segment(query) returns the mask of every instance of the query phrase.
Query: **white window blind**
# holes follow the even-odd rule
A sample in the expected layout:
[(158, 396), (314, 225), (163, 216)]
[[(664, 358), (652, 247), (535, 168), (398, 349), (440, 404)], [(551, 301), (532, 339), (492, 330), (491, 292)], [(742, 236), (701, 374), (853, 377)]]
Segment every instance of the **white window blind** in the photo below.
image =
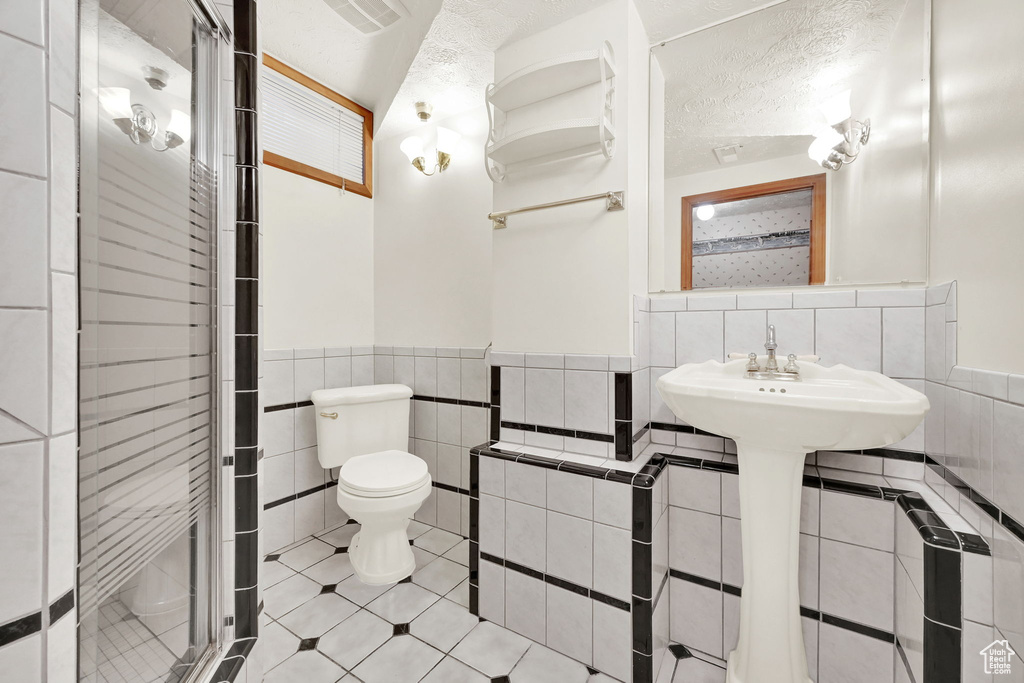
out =
[(263, 142), (265, 150), (358, 183), (364, 183), (363, 131), (364, 117), (272, 69), (264, 67), (262, 71), (262, 116)]

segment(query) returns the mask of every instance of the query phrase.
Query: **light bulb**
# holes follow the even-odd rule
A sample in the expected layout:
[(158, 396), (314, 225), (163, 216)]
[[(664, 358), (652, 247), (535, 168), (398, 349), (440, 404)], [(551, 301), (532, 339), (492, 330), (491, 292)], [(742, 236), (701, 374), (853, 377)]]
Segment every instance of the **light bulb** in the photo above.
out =
[(167, 133), (178, 136), (182, 142), (186, 142), (190, 139), (191, 131), (191, 118), (182, 111), (176, 109), (172, 111), (170, 120), (166, 128)]
[(696, 214), (698, 219), (703, 221), (710, 220), (715, 214), (715, 207), (711, 204), (704, 204), (696, 207)]
[(129, 88), (119, 87), (105, 87), (98, 89), (98, 93), (99, 103), (111, 118), (116, 119), (131, 119), (135, 116), (131, 105), (130, 92)]
[(835, 146), (845, 141), (844, 136), (831, 128), (823, 128), (816, 136), (814, 140), (808, 148), (808, 157), (813, 161), (820, 164), (827, 159)]
[(829, 126), (834, 126), (850, 118), (851, 116), (851, 107), (850, 103), (851, 93), (849, 89), (831, 98), (822, 104), (820, 108)]
[(410, 162), (414, 162), (418, 158), (424, 158), (423, 143), (419, 137), (412, 136), (405, 139), (400, 145), (400, 149), (408, 158)]
[(450, 129), (442, 127), (438, 127), (437, 132), (437, 148), (438, 152), (442, 152), (451, 155), (456, 149), (461, 138), (460, 134)]

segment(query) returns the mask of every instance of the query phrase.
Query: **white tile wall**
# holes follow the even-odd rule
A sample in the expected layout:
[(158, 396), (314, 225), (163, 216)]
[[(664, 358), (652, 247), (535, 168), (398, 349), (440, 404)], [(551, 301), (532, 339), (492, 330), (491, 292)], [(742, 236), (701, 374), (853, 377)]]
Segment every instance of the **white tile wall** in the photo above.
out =
[[(363, 383), (405, 383), (420, 395), (486, 402), (488, 395), (488, 371), (483, 349), (359, 346), (339, 348), (266, 350), (264, 395), (268, 406), (308, 401), (312, 390), (353, 386)], [(420, 401), (411, 401), (410, 451), (424, 459), (435, 482), (469, 490), (469, 448), (484, 442), (487, 437), (487, 412), (486, 408)], [(320, 467), (316, 454), (315, 410), (309, 406), (268, 412), (264, 416), (266, 503), (312, 489), (329, 481), (331, 476)], [(346, 517), (338, 507), (333, 488), (267, 510), (267, 552), (283, 547), (324, 528), (343, 522)], [(468, 534), (468, 496), (436, 488), (418, 511), (416, 519), (464, 535)]]
[(70, 681), (69, 670), (54, 663), (75, 648), (74, 612), (50, 628), (47, 606), (74, 585), (77, 556), (76, 502), (77, 498), (76, 409), (77, 387), (77, 224), (75, 214), (77, 159), (76, 122), (72, 114), (77, 96), (77, 51), (76, 2), (25, 0), (0, 6), (0, 55), (5, 65), (0, 74), (0, 85), (9, 96), (0, 98), (0, 200), (5, 218), (0, 237), (0, 367), (0, 444), (0, 505), (11, 522), (0, 531), (0, 543), (8, 550), (0, 590), (0, 625), (41, 609), (44, 631), (0, 647), (0, 665), (8, 677), (29, 683), (40, 680), (48, 660), (50, 681)]

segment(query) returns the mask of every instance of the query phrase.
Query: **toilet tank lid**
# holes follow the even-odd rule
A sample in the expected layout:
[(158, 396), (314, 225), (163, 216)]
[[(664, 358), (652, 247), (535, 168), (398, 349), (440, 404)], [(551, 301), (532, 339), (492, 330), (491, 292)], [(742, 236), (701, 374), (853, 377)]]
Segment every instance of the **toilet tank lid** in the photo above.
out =
[(340, 405), (379, 402), (382, 401), (411, 398), (413, 391), (408, 387), (401, 384), (384, 384), (317, 390), (312, 392), (311, 399), (316, 407), (327, 407)]

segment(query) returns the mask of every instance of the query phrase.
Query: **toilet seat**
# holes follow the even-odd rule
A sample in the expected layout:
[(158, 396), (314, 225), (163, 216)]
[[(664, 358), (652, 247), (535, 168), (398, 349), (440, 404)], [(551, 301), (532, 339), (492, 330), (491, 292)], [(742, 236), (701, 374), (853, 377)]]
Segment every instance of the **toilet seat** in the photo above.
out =
[(396, 496), (418, 488), (431, 481), (425, 461), (407, 452), (394, 450), (380, 452), (352, 457), (341, 468), (338, 478), (338, 487), (356, 496), (375, 498)]

